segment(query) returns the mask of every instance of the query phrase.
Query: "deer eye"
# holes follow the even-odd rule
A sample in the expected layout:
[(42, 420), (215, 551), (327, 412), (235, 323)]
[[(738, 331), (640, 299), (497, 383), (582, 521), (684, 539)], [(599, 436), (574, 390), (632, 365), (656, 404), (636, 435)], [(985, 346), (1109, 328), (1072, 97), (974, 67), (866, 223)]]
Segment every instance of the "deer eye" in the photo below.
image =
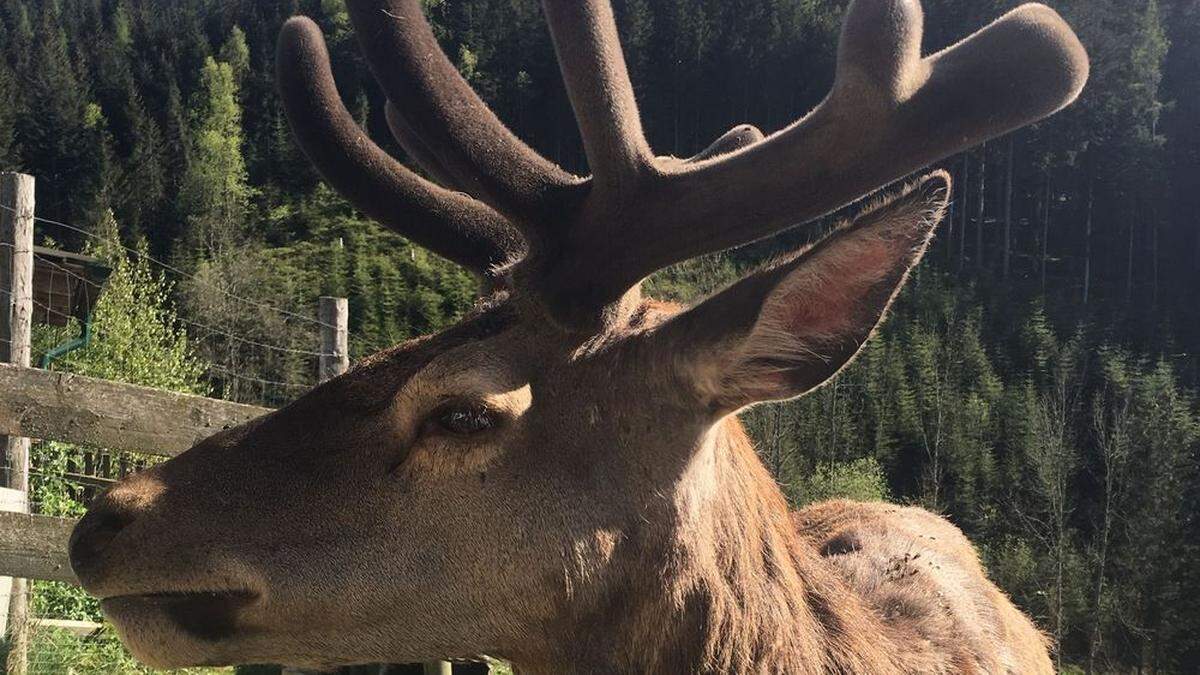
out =
[(485, 432), (495, 427), (498, 421), (494, 412), (483, 405), (477, 404), (456, 403), (446, 406), (434, 413), (431, 420), (437, 430), (450, 434), (464, 436)]

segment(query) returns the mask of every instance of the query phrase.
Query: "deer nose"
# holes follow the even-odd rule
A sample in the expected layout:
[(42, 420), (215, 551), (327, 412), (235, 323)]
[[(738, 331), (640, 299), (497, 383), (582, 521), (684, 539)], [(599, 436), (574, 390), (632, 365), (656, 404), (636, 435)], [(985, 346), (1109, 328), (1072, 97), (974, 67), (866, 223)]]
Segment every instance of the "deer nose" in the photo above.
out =
[(135, 520), (135, 514), (127, 501), (120, 498), (122, 486), (118, 485), (107, 493), (96, 499), (90, 509), (75, 527), (70, 538), (68, 549), (71, 566), (81, 584), (87, 588), (101, 579), (106, 551), (110, 546), (118, 533)]

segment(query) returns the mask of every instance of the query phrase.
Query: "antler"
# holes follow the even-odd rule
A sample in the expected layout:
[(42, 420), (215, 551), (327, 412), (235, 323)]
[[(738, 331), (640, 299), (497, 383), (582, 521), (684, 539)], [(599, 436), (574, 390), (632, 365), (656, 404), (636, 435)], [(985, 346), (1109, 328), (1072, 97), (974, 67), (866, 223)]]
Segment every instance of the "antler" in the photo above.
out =
[[(637, 223), (603, 222), (627, 209), (587, 203), (601, 213), (583, 215), (545, 275), (541, 288), (558, 314), (572, 313), (574, 308), (612, 301), (653, 271), (690, 258), (757, 240), (831, 212), (921, 167), (1052, 114), (1076, 99), (1089, 73), (1086, 52), (1066, 23), (1052, 10), (1036, 3), (1022, 6), (954, 46), (925, 59), (920, 56), (923, 16), (919, 0), (854, 0), (845, 16), (834, 88), (827, 99), (805, 118), (764, 140), (732, 154), (699, 163), (658, 162), (635, 195)], [(544, 0), (548, 8), (561, 0)]]
[(375, 76), (413, 134), (432, 152), (456, 185), (514, 220), (523, 221), (540, 215), (550, 194), (580, 181), (536, 153), (513, 135), (478, 97), (441, 50), (421, 8), (421, 0), (348, 0), (347, 7), (357, 36)]
[[(370, 214), (412, 231), (414, 240), (471, 266), (509, 254), (514, 227), (524, 234), (530, 249), (519, 276), (564, 325), (586, 324), (654, 271), (683, 260), (757, 240), (835, 210), (923, 166), (1052, 114), (1076, 99), (1088, 75), (1087, 53), (1056, 12), (1037, 4), (1024, 5), (956, 45), (930, 57), (920, 57), (923, 15), (919, 0), (853, 0), (845, 17), (834, 89), (818, 107), (800, 121), (765, 139), (754, 127), (737, 127), (689, 161), (655, 157), (646, 143), (610, 5), (606, 0), (542, 0), (592, 172), (591, 180), (571, 176), (524, 145), (487, 109), (439, 48), (416, 0), (348, 0), (350, 15), (373, 70), (391, 100), (387, 117), (399, 141), (435, 181), (475, 196), (480, 202), (442, 189), (402, 169), (366, 139), (337, 100), (320, 34), (309, 23), (288, 23), (281, 48), (281, 73), (289, 112), (302, 143), (331, 181)], [(397, 214), (415, 211), (423, 224), (397, 223)], [(482, 242), (491, 249), (487, 254), (468, 253)], [(301, 65), (294, 72), (285, 66), (292, 58)], [(432, 226), (446, 229), (440, 239)]]
[(543, 5), (568, 93), (574, 110), (595, 184), (602, 189), (615, 188), (636, 179), (653, 164), (653, 155), (644, 137), (638, 109), (619, 40), (611, 6), (607, 0), (544, 0)]
[(487, 278), (494, 270), (522, 252), (523, 244), (506, 220), (490, 209), (464, 195), (440, 188), (411, 172), (372, 142), (344, 107), (334, 84), (327, 49), (318, 27), (308, 19), (296, 17), (285, 23), (279, 43), (278, 74), (283, 101), (294, 131), (301, 146), (326, 179), (364, 213), (431, 250)]

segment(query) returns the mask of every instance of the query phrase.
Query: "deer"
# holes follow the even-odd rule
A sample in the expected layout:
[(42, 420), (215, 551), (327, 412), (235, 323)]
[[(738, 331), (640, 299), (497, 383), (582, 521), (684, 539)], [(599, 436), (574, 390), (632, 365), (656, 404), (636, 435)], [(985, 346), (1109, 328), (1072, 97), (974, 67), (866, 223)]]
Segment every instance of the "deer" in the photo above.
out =
[[(386, 120), (414, 168), (383, 151), (356, 122), (339, 97), (322, 33), (312, 20), (295, 16), (283, 26), (278, 43), (278, 86), (296, 140), (323, 178), (363, 214), (479, 277), (479, 302), (457, 325), (369, 357), (281, 409), (208, 438), (177, 457), (124, 479), (95, 501), (72, 533), (69, 554), (74, 572), (137, 659), (156, 667), (272, 662), (307, 668), (491, 656), (509, 661), (519, 673), (1051, 673), (1045, 637), (990, 580), (968, 538), (945, 518), (913, 506), (833, 501), (792, 511), (737, 417), (750, 406), (795, 399), (836, 377), (872, 335), (929, 245), (951, 195), (951, 176), (937, 169), (905, 184), (905, 178), (956, 153), (1049, 116), (1075, 101), (1089, 76), (1087, 52), (1064, 20), (1046, 5), (1024, 4), (943, 52), (922, 56), (923, 10), (919, 0), (853, 0), (845, 11), (832, 90), (812, 112), (768, 137), (750, 125), (738, 125), (694, 158), (656, 156), (645, 138), (611, 6), (606, 0), (543, 0), (543, 10), (592, 175), (574, 176), (522, 143), (490, 110), (443, 54), (418, 0), (347, 0), (357, 39), (387, 98)], [(778, 258), (699, 302), (684, 307), (642, 296), (642, 280), (665, 267), (774, 235), (849, 207), (856, 213), (819, 242)]]

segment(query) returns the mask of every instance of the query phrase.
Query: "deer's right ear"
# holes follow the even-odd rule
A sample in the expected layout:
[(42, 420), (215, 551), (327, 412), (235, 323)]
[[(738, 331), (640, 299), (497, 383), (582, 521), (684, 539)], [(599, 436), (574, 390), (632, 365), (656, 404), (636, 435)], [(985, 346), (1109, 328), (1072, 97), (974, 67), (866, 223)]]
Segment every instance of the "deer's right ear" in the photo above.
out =
[(913, 267), (919, 262), (946, 208), (951, 182), (946, 172), (937, 172), (871, 209), (814, 246), (756, 272), (673, 318), (657, 334), (673, 355), (684, 379), (693, 383), (706, 405), (719, 415), (759, 402), (795, 398), (824, 383), (853, 359), (883, 317)]

